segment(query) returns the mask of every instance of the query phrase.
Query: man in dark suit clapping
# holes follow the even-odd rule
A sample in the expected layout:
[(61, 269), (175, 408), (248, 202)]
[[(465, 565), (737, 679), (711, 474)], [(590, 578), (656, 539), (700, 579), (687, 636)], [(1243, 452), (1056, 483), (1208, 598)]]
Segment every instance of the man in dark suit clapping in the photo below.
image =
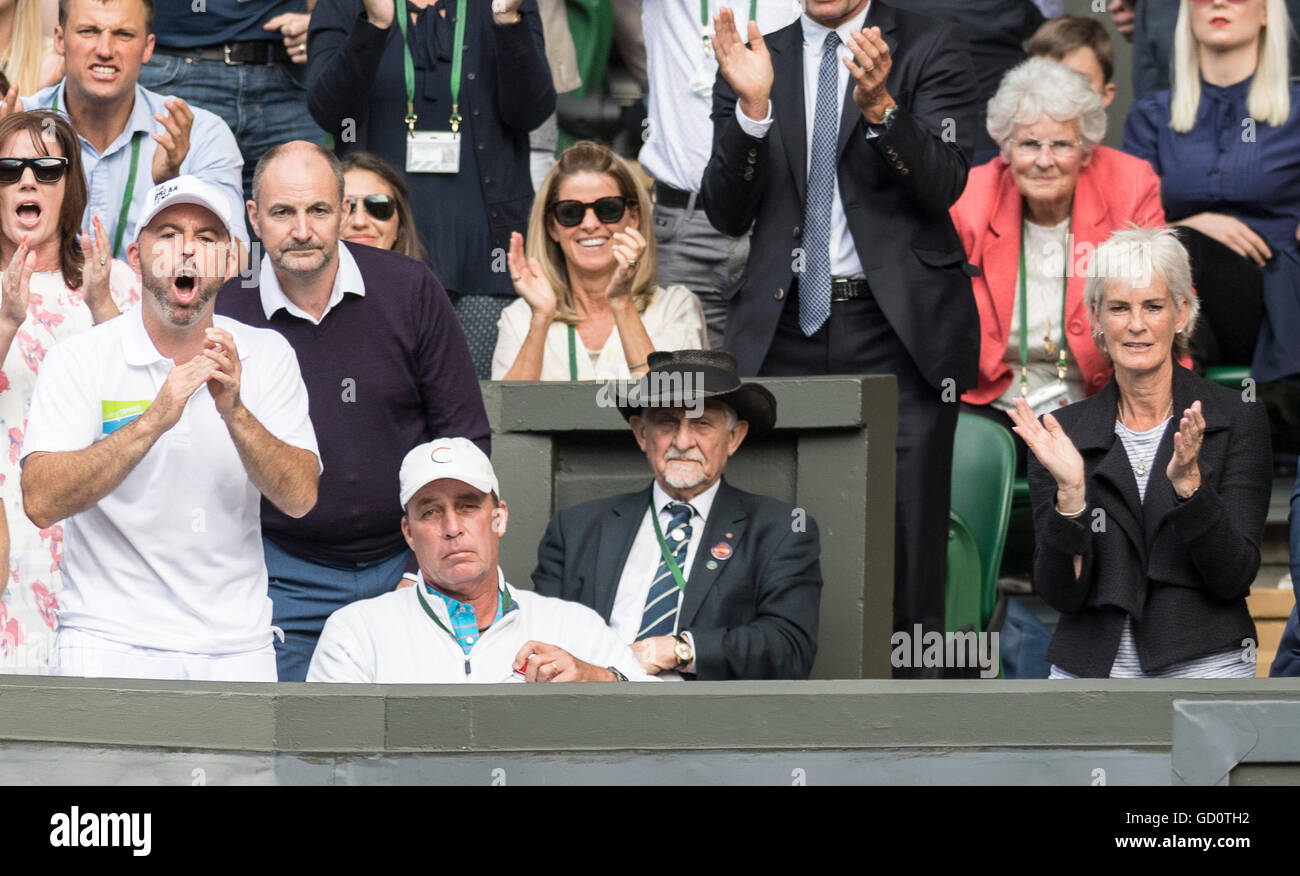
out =
[(803, 14), (794, 23), (763, 38), (751, 22), (748, 47), (741, 43), (729, 9), (714, 20), (719, 73), (714, 90), (714, 148), (701, 185), (709, 219), (720, 231), (733, 235), (752, 233), (750, 256), (741, 282), (730, 298), (724, 347), (736, 355), (742, 374), (791, 375), (839, 373), (894, 373), (899, 385), (894, 628), (943, 631), (945, 545), (958, 394), (976, 382), (978, 323), (965, 254), (947, 213), (965, 186), (972, 148), (980, 125), (975, 71), (961, 40), (951, 26), (871, 0), (806, 0)]
[(727, 460), (748, 436), (762, 435), (776, 424), (776, 400), (760, 384), (740, 382), (733, 357), (720, 351), (651, 352), (639, 396), (619, 405), (654, 473), (654, 483), (641, 491), (578, 505), (555, 513), (539, 548), (539, 562), (531, 577), (537, 593), (578, 601), (597, 611), (628, 643), (648, 673), (703, 679), (807, 679), (815, 656), (821, 584), (819, 535), (815, 521), (777, 500), (736, 489), (721, 479)]

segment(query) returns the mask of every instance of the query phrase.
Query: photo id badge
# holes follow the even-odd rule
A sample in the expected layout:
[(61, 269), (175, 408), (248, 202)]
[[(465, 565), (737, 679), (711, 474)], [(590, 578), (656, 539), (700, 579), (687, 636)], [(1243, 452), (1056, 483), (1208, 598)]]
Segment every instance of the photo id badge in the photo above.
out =
[(407, 137), (406, 173), (447, 173), (454, 174), (459, 172), (461, 141), (461, 134), (448, 131), (417, 131)]
[(697, 65), (693, 76), (689, 84), (690, 89), (696, 94), (706, 98), (711, 98), (717, 72), (717, 64), (710, 59), (705, 58)]
[(1028, 394), (1026, 400), (1037, 418), (1044, 414), (1057, 412), (1061, 408), (1071, 403), (1069, 396), (1069, 389), (1065, 383), (1058, 379), (1042, 386)]

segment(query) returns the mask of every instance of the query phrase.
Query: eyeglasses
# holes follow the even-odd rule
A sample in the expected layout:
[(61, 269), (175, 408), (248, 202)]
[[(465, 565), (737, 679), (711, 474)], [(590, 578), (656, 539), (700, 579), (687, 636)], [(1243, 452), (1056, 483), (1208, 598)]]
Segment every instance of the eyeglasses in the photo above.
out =
[[(1191, 0), (1191, 2), (1203, 5), (1207, 5), (1214, 2), (1214, 0)], [(1249, 0), (1228, 0), (1235, 4), (1241, 4), (1247, 2)]]
[(1031, 138), (1023, 140), (1011, 140), (1013, 153), (1017, 156), (1026, 159), (1036, 159), (1044, 146), (1048, 148), (1053, 157), (1062, 159), (1072, 157), (1080, 148), (1083, 142), (1076, 140), (1054, 140), (1046, 142)]
[(31, 167), (37, 182), (50, 184), (56, 183), (62, 179), (68, 165), (67, 157), (49, 156), (40, 157), (26, 158), (6, 157), (0, 159), (0, 184), (13, 184), (20, 181), (26, 168)]
[(358, 198), (352, 195), (344, 198), (348, 213), (355, 213), (359, 201), (368, 215), (379, 221), (386, 221), (394, 215), (397, 206), (394, 198), (384, 194), (373, 194)]
[(602, 198), (590, 203), (584, 203), (574, 200), (557, 201), (550, 205), (550, 211), (558, 223), (564, 227), (573, 227), (582, 223), (588, 208), (594, 209), (597, 220), (606, 224), (618, 222), (625, 214), (629, 199), (621, 196)]

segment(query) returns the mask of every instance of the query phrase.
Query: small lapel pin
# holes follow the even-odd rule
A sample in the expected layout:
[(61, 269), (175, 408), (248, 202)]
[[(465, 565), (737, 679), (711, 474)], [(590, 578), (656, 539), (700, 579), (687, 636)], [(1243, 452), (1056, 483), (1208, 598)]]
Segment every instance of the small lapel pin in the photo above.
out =
[(710, 552), (713, 557), (718, 560), (726, 560), (731, 556), (732, 550), (731, 546), (726, 542), (719, 542), (712, 547)]

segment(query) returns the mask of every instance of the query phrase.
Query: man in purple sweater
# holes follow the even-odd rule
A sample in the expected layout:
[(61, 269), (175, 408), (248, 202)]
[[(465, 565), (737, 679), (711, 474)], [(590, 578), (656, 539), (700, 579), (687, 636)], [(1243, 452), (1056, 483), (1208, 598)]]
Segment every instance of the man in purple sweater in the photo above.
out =
[(393, 507), (391, 495), (405, 451), (438, 435), (461, 435), (489, 452), (489, 425), (466, 341), (444, 288), (426, 265), (393, 252), (338, 241), (343, 206), (343, 171), (331, 152), (301, 140), (269, 149), (256, 166), (248, 215), (265, 249), (256, 286), (249, 288), (236, 277), (218, 295), (217, 312), (250, 325), (278, 330), (294, 348), (305, 381), (324, 468), (315, 509), (297, 521), (262, 503), (263, 538), (275, 623), (286, 635), (276, 650), (280, 681), (303, 681), (325, 619), (343, 605), (391, 590), (415, 564), (400, 532), (400, 510)]

